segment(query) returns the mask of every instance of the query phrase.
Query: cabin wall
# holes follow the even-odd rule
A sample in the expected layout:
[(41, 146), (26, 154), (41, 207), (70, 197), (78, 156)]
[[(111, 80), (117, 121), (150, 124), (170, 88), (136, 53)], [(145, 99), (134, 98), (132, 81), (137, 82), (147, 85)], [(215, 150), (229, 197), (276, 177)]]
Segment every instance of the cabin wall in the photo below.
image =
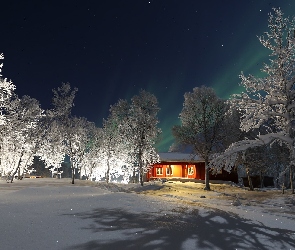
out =
[(196, 179), (196, 176), (200, 175), (197, 172), (196, 164), (178, 163), (163, 164), (159, 163), (161, 164), (154, 164), (153, 166), (147, 174), (147, 179), (164, 178), (187, 178)]
[(201, 162), (199, 163), (197, 163), (195, 167), (196, 167), (196, 174), (195, 179), (202, 180), (206, 179), (205, 178), (205, 163)]
[[(184, 162), (161, 162), (163, 163), (154, 164), (148, 172), (147, 175), (147, 181), (160, 178), (181, 178), (201, 180), (205, 180), (205, 163), (203, 162), (193, 163), (195, 164)], [(229, 173), (223, 170), (219, 174), (215, 175), (210, 174), (209, 180), (219, 180), (230, 181), (238, 183), (238, 176), (236, 172)]]

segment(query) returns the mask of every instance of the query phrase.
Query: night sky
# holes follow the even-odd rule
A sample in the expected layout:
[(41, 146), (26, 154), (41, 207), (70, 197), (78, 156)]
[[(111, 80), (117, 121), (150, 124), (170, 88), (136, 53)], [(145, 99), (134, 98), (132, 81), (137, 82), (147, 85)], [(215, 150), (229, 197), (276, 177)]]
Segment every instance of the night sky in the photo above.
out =
[(62, 82), (68, 82), (79, 89), (75, 100), (74, 115), (83, 116), (101, 128), (103, 118), (107, 118), (110, 105), (114, 104), (120, 99), (129, 99), (143, 89), (153, 93), (158, 99), (161, 110), (159, 114), (160, 126), (162, 130), (162, 141), (157, 147), (159, 151), (163, 152), (168, 150), (173, 141), (171, 127), (179, 122), (178, 118), (184, 100), (183, 95), (195, 87), (203, 85), (213, 87), (220, 98), (228, 98), (231, 94), (241, 92), (238, 75), (242, 72), (259, 76), (263, 62), (268, 62), (269, 51), (260, 44), (257, 37), (268, 31), (268, 13), (275, 7), (280, 7), (287, 17), (295, 14), (295, 0), (276, 0), (272, 1), (256, 0), (211, 0), (206, 1), (188, 0), (153, 0), (57, 1), (15, 1), (2, 1), (0, 5), (0, 52), (4, 53), (3, 77), (11, 79), (16, 86), (16, 92), (19, 96), (28, 95), (39, 100), (43, 109), (51, 108), (52, 89), (60, 86)]

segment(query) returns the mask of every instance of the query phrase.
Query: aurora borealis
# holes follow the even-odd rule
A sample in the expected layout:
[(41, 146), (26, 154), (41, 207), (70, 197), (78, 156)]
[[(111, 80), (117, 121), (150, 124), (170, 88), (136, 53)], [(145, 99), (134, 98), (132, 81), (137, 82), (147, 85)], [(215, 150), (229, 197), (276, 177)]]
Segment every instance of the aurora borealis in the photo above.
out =
[(7, 1), (1, 4), (0, 29), (1, 35), (0, 50), (5, 56), (3, 71), (3, 76), (12, 80), (16, 86), (16, 93), (21, 96), (28, 95), (39, 100), (43, 108), (50, 108), (51, 96), (51, 89), (58, 87), (63, 82), (68, 82), (79, 89), (75, 103), (74, 114), (86, 117), (101, 127), (103, 117), (107, 118), (109, 106), (116, 103), (120, 99), (129, 99), (143, 89), (155, 94), (158, 99), (161, 110), (159, 116), (162, 138), (158, 146), (159, 152), (167, 151), (172, 142), (171, 127), (179, 122), (178, 116), (182, 108), (183, 95), (197, 86), (206, 85), (214, 88), (220, 97), (227, 98), (232, 94), (240, 91), (238, 76), (242, 71), (246, 74), (259, 75), (264, 62), (268, 62), (268, 52), (259, 42), (258, 37), (268, 30), (268, 14), (273, 7), (280, 7), (287, 17), (295, 13), (295, 3), (291, 0), (280, 1), (248, 0), (203, 1), (187, 0), (182, 1), (172, 0), (146, 0), (74, 1), (53, 1), (47, 3), (40, 1)]

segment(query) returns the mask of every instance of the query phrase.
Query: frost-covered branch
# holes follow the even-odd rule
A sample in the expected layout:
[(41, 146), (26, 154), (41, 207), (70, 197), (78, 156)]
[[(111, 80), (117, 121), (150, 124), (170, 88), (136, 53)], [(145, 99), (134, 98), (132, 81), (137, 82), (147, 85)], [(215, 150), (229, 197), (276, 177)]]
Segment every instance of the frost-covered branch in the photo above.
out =
[(290, 153), (290, 165), (295, 160), (295, 133), (294, 129), (295, 111), (295, 45), (294, 41), (295, 19), (290, 20), (283, 17), (283, 12), (279, 9), (273, 9), (274, 14), (269, 13), (269, 32), (266, 32), (264, 36), (258, 37), (261, 44), (270, 50), (270, 57), (269, 64), (264, 64), (262, 71), (266, 72), (266, 77), (258, 78), (252, 75), (246, 76), (242, 73), (240, 76), (242, 86), (246, 89), (245, 93), (234, 95), (230, 101), (231, 105), (242, 112), (240, 128), (244, 131), (248, 132), (257, 129), (264, 132), (257, 135), (256, 140), (246, 140), (233, 144), (225, 151), (223, 155), (216, 156), (216, 159), (211, 162), (215, 164), (223, 162), (226, 157), (246, 150), (252, 147), (260, 146), (275, 141), (279, 141), (287, 145)]

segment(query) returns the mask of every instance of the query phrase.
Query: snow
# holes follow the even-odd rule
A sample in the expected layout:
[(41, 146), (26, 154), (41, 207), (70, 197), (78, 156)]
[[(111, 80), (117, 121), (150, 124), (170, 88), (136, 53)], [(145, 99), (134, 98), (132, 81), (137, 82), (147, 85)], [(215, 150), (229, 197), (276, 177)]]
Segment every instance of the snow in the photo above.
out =
[[(0, 219), (1, 230), (0, 235), (0, 249), (137, 249), (178, 249), (184, 250), (191, 249), (295, 249), (295, 228), (294, 197), (289, 195), (281, 196), (258, 203), (241, 199), (239, 205), (234, 206), (231, 197), (220, 199), (222, 192), (206, 192), (206, 198), (200, 198), (193, 195), (176, 195), (172, 191), (170, 196), (155, 196), (149, 195), (144, 192), (154, 192), (161, 189), (165, 184), (149, 183), (142, 187), (137, 184), (121, 185), (99, 183), (95, 185), (89, 185), (88, 182), (78, 181), (76, 185), (71, 185), (69, 179), (25, 179), (11, 184), (0, 180), (0, 210), (2, 215)], [(193, 187), (200, 184), (184, 184)]]

